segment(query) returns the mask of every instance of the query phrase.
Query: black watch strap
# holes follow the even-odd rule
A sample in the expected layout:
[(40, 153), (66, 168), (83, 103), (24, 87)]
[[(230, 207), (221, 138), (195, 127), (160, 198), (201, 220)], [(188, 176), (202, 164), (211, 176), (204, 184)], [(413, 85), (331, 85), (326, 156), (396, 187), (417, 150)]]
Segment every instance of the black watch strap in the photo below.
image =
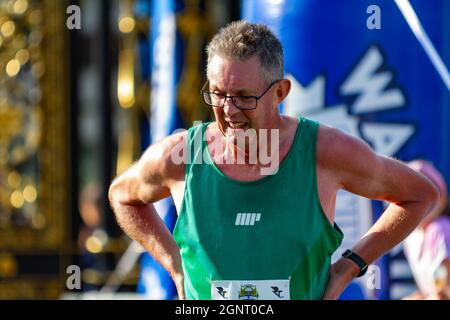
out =
[(360, 270), (359, 275), (358, 273), (357, 277), (361, 277), (367, 272), (368, 266), (364, 260), (358, 255), (352, 251), (348, 249), (342, 254), (343, 257), (351, 260), (355, 263), (356, 263)]

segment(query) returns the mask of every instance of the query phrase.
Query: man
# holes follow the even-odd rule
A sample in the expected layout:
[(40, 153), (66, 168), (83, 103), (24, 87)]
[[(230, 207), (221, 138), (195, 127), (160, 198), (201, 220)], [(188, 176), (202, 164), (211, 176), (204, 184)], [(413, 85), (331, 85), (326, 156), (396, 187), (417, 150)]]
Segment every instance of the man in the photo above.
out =
[[(232, 23), (217, 34), (208, 46), (207, 82), (202, 92), (205, 102), (214, 108), (215, 122), (190, 128), (188, 132), (177, 133), (148, 148), (139, 161), (113, 182), (109, 194), (118, 222), (128, 235), (142, 244), (172, 276), (176, 284), (180, 299), (336, 299), (353, 278), (364, 273), (367, 266), (406, 237), (436, 203), (439, 194), (429, 181), (400, 162), (377, 155), (365, 143), (338, 130), (301, 117), (297, 119), (279, 114), (278, 106), (290, 92), (290, 81), (283, 78), (283, 50), (280, 42), (266, 26), (241, 21)], [(392, 202), (382, 216), (348, 254), (330, 266), (330, 257), (341, 243), (343, 235), (334, 222), (335, 197), (340, 188), (371, 199), (386, 200)], [(173, 237), (155, 211), (152, 203), (172, 195), (179, 216)], [(274, 168), (264, 155), (277, 160)]]

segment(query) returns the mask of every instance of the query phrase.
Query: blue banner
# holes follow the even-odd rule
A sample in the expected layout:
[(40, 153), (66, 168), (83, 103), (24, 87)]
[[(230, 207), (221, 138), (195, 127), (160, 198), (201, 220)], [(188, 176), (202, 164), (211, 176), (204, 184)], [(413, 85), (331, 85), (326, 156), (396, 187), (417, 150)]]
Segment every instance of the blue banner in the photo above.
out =
[[(450, 1), (356, 0), (339, 1), (317, 0), (242, 0), (243, 19), (268, 24), (282, 41), (285, 49), (285, 65), (286, 77), (292, 81), (292, 91), (281, 108), (284, 113), (296, 116), (300, 114), (338, 128), (365, 140), (379, 153), (406, 161), (420, 157), (432, 161), (448, 180), (450, 171), (449, 150), (450, 97), (448, 69), (450, 65)], [(397, 299), (407, 293), (401, 279), (408, 276), (402, 259), (395, 256), (402, 248), (397, 248), (392, 253), (383, 257), (366, 277), (354, 281), (341, 298), (362, 299)], [(384, 204), (370, 201), (339, 191), (336, 206), (336, 221), (345, 233), (344, 243), (333, 259), (337, 259), (344, 248), (351, 247), (367, 230), (382, 212)]]
[[(181, 68), (182, 45), (177, 31), (176, 20), (176, 13), (180, 8), (181, 1), (171, 0), (164, 1), (151, 1), (150, 55), (151, 79), (150, 142), (154, 143), (171, 134), (175, 129), (183, 127), (177, 107), (177, 85)], [(141, 258), (141, 274), (138, 286), (138, 292), (145, 294), (149, 299), (160, 300), (168, 300), (175, 299), (177, 295), (176, 289), (170, 276), (148, 253), (144, 253)], [(157, 211), (169, 229), (172, 231), (177, 217), (175, 208), (172, 198), (167, 198), (154, 204)], [(145, 10), (145, 5), (141, 4), (138, 8)]]

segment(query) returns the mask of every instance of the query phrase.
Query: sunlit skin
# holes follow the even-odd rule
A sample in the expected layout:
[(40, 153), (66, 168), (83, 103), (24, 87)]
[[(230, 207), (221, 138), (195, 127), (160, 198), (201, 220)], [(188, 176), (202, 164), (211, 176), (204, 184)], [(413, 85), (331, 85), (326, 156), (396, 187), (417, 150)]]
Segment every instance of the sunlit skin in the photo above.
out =
[[(226, 157), (228, 152), (234, 153), (243, 152), (247, 155), (249, 150), (237, 150), (236, 142), (239, 131), (244, 132), (250, 129), (255, 129), (257, 136), (260, 129), (280, 129), (280, 139), (279, 143), (280, 149), (292, 132), (293, 124), (296, 125), (296, 121), (280, 115), (278, 111), (278, 106), (288, 94), (290, 89), (290, 81), (286, 79), (281, 80), (273, 85), (258, 101), (257, 108), (252, 110), (241, 110), (234, 105), (231, 99), (227, 99), (225, 107), (213, 107), (216, 123), (208, 127), (207, 135), (223, 140), (225, 153), (220, 155), (215, 155), (217, 162), (221, 162), (217, 157)], [(227, 95), (233, 95), (260, 96), (270, 85), (262, 75), (260, 59), (256, 56), (243, 60), (215, 56), (210, 62), (208, 71), (209, 85), (209, 91)], [(249, 143), (257, 143), (255, 140)], [(268, 148), (270, 151), (270, 140)], [(279, 154), (283, 154), (282, 149)]]

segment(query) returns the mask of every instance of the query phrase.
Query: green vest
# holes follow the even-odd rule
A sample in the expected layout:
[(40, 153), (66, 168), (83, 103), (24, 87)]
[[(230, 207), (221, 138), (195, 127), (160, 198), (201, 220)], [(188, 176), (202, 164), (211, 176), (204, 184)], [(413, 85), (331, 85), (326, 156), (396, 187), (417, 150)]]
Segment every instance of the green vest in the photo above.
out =
[[(173, 234), (176, 242), (179, 247), (183, 265), (185, 294), (187, 299), (212, 299), (212, 282), (223, 280), (259, 280), (282, 279), (289, 280), (290, 299), (321, 299), (327, 286), (331, 256), (339, 246), (343, 238), (343, 234), (336, 224), (332, 226), (322, 210), (318, 194), (316, 174), (316, 145), (319, 123), (300, 117), (297, 132), (291, 149), (282, 162), (276, 174), (266, 176), (257, 181), (245, 182), (232, 179), (224, 175), (211, 160), (204, 137), (208, 122), (188, 129), (188, 147), (192, 158), (186, 165), (184, 197)], [(203, 142), (198, 146), (194, 142), (195, 136)]]

